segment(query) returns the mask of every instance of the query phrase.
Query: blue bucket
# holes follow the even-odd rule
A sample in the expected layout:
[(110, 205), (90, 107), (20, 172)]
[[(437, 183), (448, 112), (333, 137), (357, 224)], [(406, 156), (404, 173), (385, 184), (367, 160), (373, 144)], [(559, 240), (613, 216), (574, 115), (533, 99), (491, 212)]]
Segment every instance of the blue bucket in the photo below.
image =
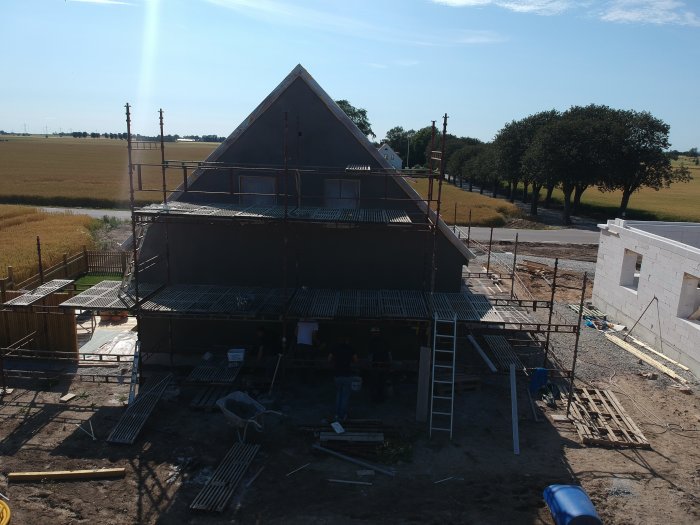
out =
[(543, 496), (557, 525), (603, 525), (590, 499), (587, 494), (580, 486), (570, 485), (551, 485), (544, 490)]

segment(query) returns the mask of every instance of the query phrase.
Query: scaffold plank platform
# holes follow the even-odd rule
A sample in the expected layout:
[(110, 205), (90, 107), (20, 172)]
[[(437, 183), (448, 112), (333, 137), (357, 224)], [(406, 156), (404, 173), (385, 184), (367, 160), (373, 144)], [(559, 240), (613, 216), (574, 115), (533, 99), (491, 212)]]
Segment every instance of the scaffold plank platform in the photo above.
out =
[(190, 505), (190, 509), (194, 510), (223, 512), (237, 487), (259, 450), (260, 445), (254, 444), (236, 443), (228, 452), (209, 480)]
[[(255, 220), (277, 220), (285, 218), (285, 207), (281, 205), (271, 205), (263, 206), (257, 205), (249, 206), (237, 204), (221, 203), (195, 204), (174, 201), (172, 202), (152, 204), (134, 210), (135, 217), (141, 220), (152, 220), (158, 217), (200, 217), (228, 219)], [(389, 224), (412, 224), (411, 219), (404, 210), (366, 208), (362, 209), (326, 208), (305, 206), (287, 208), (286, 216), (287, 220), (309, 222), (362, 223)]]
[(241, 366), (229, 366), (225, 365), (200, 365), (195, 367), (190, 373), (186, 379), (186, 383), (193, 383), (211, 385), (219, 384), (224, 385), (229, 385), (234, 383), (241, 369)]
[(151, 377), (145, 387), (144, 391), (140, 392), (124, 413), (115, 427), (107, 438), (107, 442), (115, 444), (133, 444), (153, 411), (172, 378), (171, 374)]
[[(122, 285), (121, 281), (103, 281), (93, 286), (87, 290), (61, 303), (59, 307), (67, 307), (79, 309), (100, 310), (128, 310), (134, 307), (134, 302), (132, 298), (135, 294), (135, 285), (132, 283), (129, 288), (130, 295), (120, 296), (120, 290)], [(143, 298), (147, 297), (161, 286), (153, 283), (143, 283), (139, 285), (139, 295)]]
[(55, 279), (44, 284), (31, 291), (27, 292), (4, 303), (3, 306), (11, 307), (26, 306), (30, 306), (45, 298), (51, 294), (59, 291), (65, 288), (75, 281), (68, 279)]
[(502, 336), (497, 336), (485, 335), (484, 338), (494, 357), (497, 364), (497, 368), (502, 371), (508, 371), (511, 364), (515, 365), (516, 370), (523, 370), (525, 367), (520, 359), (514, 351), (508, 341)]

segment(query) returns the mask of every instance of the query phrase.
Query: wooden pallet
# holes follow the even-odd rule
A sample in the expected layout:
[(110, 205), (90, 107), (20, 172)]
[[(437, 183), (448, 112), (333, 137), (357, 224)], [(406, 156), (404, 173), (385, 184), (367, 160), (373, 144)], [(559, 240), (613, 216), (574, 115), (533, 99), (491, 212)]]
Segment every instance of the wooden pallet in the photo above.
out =
[(106, 442), (117, 444), (133, 444), (143, 427), (155, 408), (163, 393), (167, 387), (172, 377), (171, 373), (164, 376), (155, 376), (150, 379), (144, 390), (139, 393), (123, 415), (108, 437)]
[(614, 393), (608, 390), (589, 389), (583, 388), (574, 390), (571, 406), (571, 419), (581, 439), (584, 444), (651, 449), (651, 445), (634, 422), (627, 414)]
[(229, 501), (260, 448), (260, 445), (255, 445), (240, 443), (236, 443), (228, 452), (210, 479), (198, 494), (190, 505), (190, 509), (197, 510), (222, 512), (226, 507)]
[(231, 392), (231, 386), (209, 386), (199, 389), (190, 403), (189, 407), (194, 410), (203, 410), (210, 411), (214, 409), (216, 405), (216, 401), (221, 398), (224, 397)]

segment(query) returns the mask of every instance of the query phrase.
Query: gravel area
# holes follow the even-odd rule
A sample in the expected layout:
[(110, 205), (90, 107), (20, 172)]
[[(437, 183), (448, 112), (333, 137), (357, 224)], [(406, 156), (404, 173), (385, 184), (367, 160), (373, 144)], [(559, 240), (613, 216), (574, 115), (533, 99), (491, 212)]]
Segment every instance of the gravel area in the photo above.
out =
[[(606, 339), (604, 333), (583, 325), (580, 336), (579, 349), (576, 370), (576, 380), (585, 383), (592, 383), (599, 387), (606, 387), (605, 383), (610, 383), (611, 378), (617, 375), (640, 374), (644, 372), (651, 372), (658, 373), (658, 379), (648, 381), (659, 387), (680, 386), (677, 382)], [(573, 359), (574, 335), (553, 334), (552, 339), (556, 349), (557, 357), (561, 360), (565, 367), (570, 367)], [(575, 324), (578, 317), (576, 313), (567, 306), (558, 304), (555, 308), (554, 321), (569, 324)], [(692, 387), (696, 387), (700, 384), (695, 376), (662, 359), (650, 355), (689, 381)]]
[[(588, 272), (589, 276), (594, 276), (596, 264), (595, 262), (582, 261), (569, 259), (563, 259), (559, 258), (559, 269), (568, 271), (579, 272), (579, 273)], [(533, 256), (523, 255), (525, 256), (518, 255), (516, 260), (520, 263), (525, 259), (532, 261), (554, 266), (555, 259), (546, 257)], [(480, 255), (475, 258), (477, 262), (485, 266), (487, 261), (487, 255)], [(505, 257), (508, 260), (512, 262), (512, 253), (501, 253), (497, 256), (501, 258)]]

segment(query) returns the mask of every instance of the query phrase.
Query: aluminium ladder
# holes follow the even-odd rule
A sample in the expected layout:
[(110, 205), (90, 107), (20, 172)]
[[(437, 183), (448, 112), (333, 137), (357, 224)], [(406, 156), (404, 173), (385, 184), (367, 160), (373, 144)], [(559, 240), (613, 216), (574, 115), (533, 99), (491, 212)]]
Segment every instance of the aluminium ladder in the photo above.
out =
[(452, 439), (454, 407), (457, 324), (456, 314), (451, 320), (444, 319), (435, 314), (433, 321), (432, 372), (430, 414), (430, 438), (434, 431), (441, 432), (449, 432), (450, 439)]

